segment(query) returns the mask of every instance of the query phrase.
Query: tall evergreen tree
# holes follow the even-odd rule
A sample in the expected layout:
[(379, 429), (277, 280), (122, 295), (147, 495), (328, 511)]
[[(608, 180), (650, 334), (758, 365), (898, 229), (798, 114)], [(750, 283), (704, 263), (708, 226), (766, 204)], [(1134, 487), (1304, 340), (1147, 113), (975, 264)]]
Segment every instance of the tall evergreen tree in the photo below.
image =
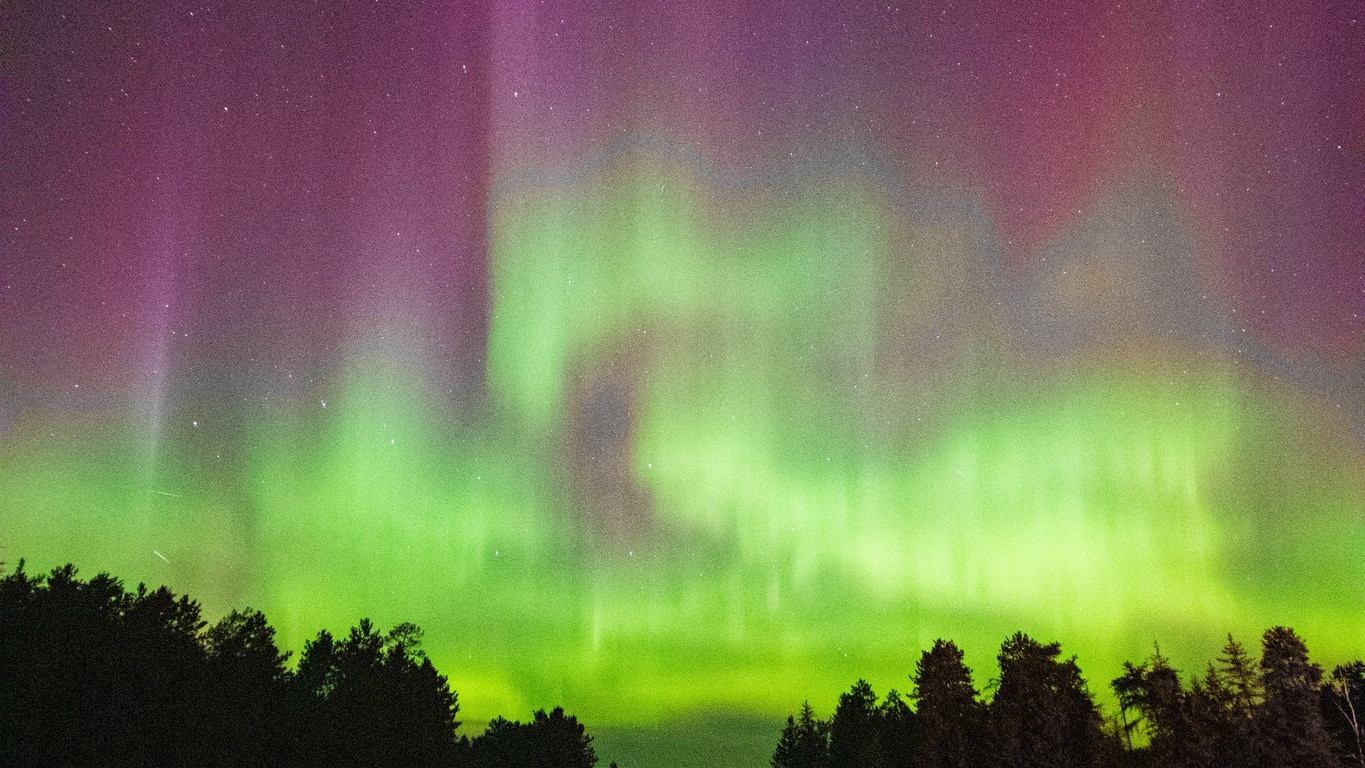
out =
[(916, 701), (920, 735), (917, 765), (923, 768), (968, 768), (979, 764), (984, 733), (984, 710), (973, 683), (970, 669), (965, 665), (962, 651), (951, 641), (939, 639), (919, 659), (913, 676), (914, 690), (912, 698)]
[(1146, 750), (1155, 764), (1175, 768), (1188, 764), (1184, 754), (1189, 734), (1188, 703), (1187, 695), (1181, 684), (1178, 671), (1171, 666), (1158, 647), (1150, 660), (1135, 665), (1130, 662), (1124, 662), (1124, 673), (1111, 683), (1125, 717), (1133, 728), (1141, 728), (1149, 743)]
[(1112, 681), (1120, 706), (1132, 725), (1141, 728), (1149, 739), (1149, 745), (1139, 751), (1152, 763), (1167, 768), (1250, 768), (1258, 764), (1253, 741), (1253, 717), (1260, 706), (1262, 691), (1260, 669), (1251, 660), (1242, 645), (1229, 636), (1216, 665), (1210, 663), (1204, 676), (1192, 678), (1188, 689), (1182, 685), (1178, 673), (1161, 654), (1159, 648), (1152, 658), (1140, 664), (1125, 663), (1123, 675)]
[(804, 702), (798, 717), (789, 716), (770, 763), (773, 768), (829, 768), (829, 744), (828, 725), (817, 718), (809, 702)]
[(882, 752), (878, 720), (879, 716), (876, 695), (868, 683), (860, 679), (854, 684), (849, 692), (842, 694), (829, 723), (829, 765), (833, 768), (883, 768)]
[(793, 768), (797, 765), (798, 757), (798, 742), (799, 736), (794, 716), (789, 715), (770, 761), (771, 768)]
[(1001, 675), (995, 695), (988, 709), (988, 723), (993, 756), (1003, 768), (1090, 768), (1098, 764), (1103, 740), (1102, 720), (1073, 658), (1058, 662), (1060, 644), (1041, 644), (1022, 633), (1017, 633), (1002, 644), (999, 656)]
[(336, 642), (332, 634), (324, 629), (312, 640), (306, 641), (297, 669), (291, 680), (291, 700), (298, 703), (298, 716), (295, 734), (289, 749), (289, 755), (301, 766), (319, 766), (336, 764), (340, 759), (337, 754), (340, 750), (335, 734), (337, 723), (330, 711), (330, 697), (339, 685)]
[(1292, 630), (1284, 627), (1274, 627), (1264, 633), (1261, 663), (1261, 676), (1264, 689), (1264, 701), (1256, 713), (1257, 753), (1261, 764), (1267, 768), (1327, 768), (1336, 764), (1332, 754), (1332, 742), (1325, 728), (1320, 707), (1319, 686), (1322, 676), (1320, 668), (1309, 661), (1306, 645)]
[(1252, 768), (1258, 764), (1253, 737), (1254, 717), (1263, 697), (1259, 668), (1240, 644), (1229, 635), (1216, 664), (1210, 664), (1203, 680), (1193, 680), (1189, 704), (1190, 732), (1187, 748), (1193, 765), (1221, 768)]
[(909, 707), (896, 690), (892, 689), (887, 694), (878, 710), (878, 725), (879, 741), (882, 748), (882, 761), (885, 768), (909, 768), (913, 765), (919, 742), (919, 726), (917, 714)]
[(1230, 713), (1243, 724), (1249, 724), (1263, 697), (1263, 689), (1260, 671), (1257, 664), (1244, 647), (1229, 634), (1225, 645), (1220, 653), (1216, 670), (1222, 685), (1227, 691), (1227, 700)]
[(1220, 671), (1209, 664), (1203, 679), (1193, 678), (1182, 709), (1181, 729), (1178, 734), (1178, 765), (1194, 768), (1250, 768), (1254, 763), (1254, 756), (1245, 719), (1237, 712), (1237, 696), (1227, 685)]
[(318, 714), (313, 718), (309, 741), (318, 747), (312, 754), (315, 764), (367, 766), (381, 764), (427, 765), (447, 763), (455, 758), (458, 702), (445, 677), (437, 672), (420, 649), (420, 631), (413, 625), (403, 623), (387, 634), (379, 634), (366, 618), (339, 642), (324, 631), (305, 647), (297, 677)]
[(295, 714), (287, 695), (288, 670), (284, 667), (289, 654), (280, 652), (274, 643), (274, 630), (259, 611), (234, 611), (204, 632), (203, 641), (207, 658), (208, 690), (212, 698), (211, 709), (214, 726), (207, 735), (212, 765), (237, 766), (275, 766), (287, 751), (286, 743)]

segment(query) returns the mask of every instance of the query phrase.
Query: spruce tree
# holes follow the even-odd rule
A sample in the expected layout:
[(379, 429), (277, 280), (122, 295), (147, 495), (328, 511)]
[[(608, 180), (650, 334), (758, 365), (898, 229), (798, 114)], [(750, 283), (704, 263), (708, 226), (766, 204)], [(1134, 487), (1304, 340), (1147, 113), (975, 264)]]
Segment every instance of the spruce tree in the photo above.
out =
[(848, 692), (842, 695), (830, 721), (829, 730), (829, 763), (832, 768), (882, 768), (883, 763), (878, 724), (878, 708), (875, 694), (867, 681), (859, 679)]
[(1021, 632), (1002, 643), (999, 659), (1001, 672), (998, 688), (987, 712), (992, 756), (1002, 768), (1091, 768), (1098, 764), (1103, 740), (1102, 719), (1088, 691), (1074, 658), (1059, 661), (1060, 647), (1059, 643), (1041, 644)]
[(829, 768), (829, 746), (828, 725), (816, 718), (809, 702), (804, 702), (799, 715), (795, 717), (789, 716), (775, 753), (771, 761), (772, 768)]
[(979, 763), (983, 738), (984, 711), (973, 683), (970, 669), (965, 665), (962, 651), (953, 642), (939, 639), (919, 658), (913, 678), (914, 690), (912, 697), (916, 702), (920, 736), (917, 764), (923, 768), (968, 768)]
[(1260, 763), (1267, 768), (1328, 768), (1336, 764), (1332, 754), (1332, 742), (1325, 729), (1320, 710), (1319, 685), (1322, 676), (1321, 669), (1309, 661), (1306, 645), (1292, 630), (1284, 627), (1273, 627), (1264, 634), (1261, 664), (1261, 674), (1265, 698), (1255, 715), (1257, 751)]
[(896, 690), (892, 689), (886, 696), (878, 711), (878, 731), (883, 763), (888, 768), (910, 768), (918, 751), (919, 733), (918, 715), (909, 707)]

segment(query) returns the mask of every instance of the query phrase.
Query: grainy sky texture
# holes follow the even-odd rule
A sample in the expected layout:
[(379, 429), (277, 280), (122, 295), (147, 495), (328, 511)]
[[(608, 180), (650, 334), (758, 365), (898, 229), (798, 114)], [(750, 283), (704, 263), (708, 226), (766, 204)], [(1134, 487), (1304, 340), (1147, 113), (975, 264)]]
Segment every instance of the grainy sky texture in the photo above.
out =
[(984, 681), (1000, 640), (1019, 628), (1076, 654), (1096, 691), (1155, 641), (1190, 669), (1212, 656), (1229, 630), (1251, 643), (1271, 623), (1295, 626), (1322, 660), (1360, 658), (1365, 635), (1365, 14), (1358, 2), (527, 2), (79, 2), (14, 0), (3, 5), (0, 120), (0, 559), (41, 569), (66, 562), (191, 593), (215, 616), (237, 605), (262, 609), (294, 651), (317, 629), (416, 621), (471, 723), (562, 703), (599, 735), (599, 752), (626, 765), (764, 764), (782, 718), (805, 698), (826, 703), (858, 677), (906, 692), (917, 653), (939, 636), (957, 639)]

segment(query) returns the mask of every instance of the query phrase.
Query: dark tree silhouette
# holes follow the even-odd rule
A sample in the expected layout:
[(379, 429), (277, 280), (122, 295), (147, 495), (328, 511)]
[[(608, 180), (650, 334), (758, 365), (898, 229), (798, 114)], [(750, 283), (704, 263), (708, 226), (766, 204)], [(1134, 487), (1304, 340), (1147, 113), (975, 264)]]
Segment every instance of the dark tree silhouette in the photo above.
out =
[(1221, 662), (1219, 666), (1209, 665), (1204, 677), (1192, 680), (1186, 700), (1182, 751), (1186, 758), (1186, 764), (1194, 766), (1216, 766), (1220, 768), (1249, 768), (1256, 765), (1255, 751), (1252, 739), (1252, 718), (1255, 704), (1248, 710), (1245, 686), (1236, 682), (1243, 677), (1236, 664), (1229, 665)]
[(103, 573), (83, 582), (72, 565), (57, 568), (45, 577), (28, 577), (21, 562), (15, 572), (3, 578), (0, 601), (0, 692), (0, 764), (28, 765), (203, 764), (202, 743), (208, 724), (205, 713), (203, 651), (196, 638), (203, 625), (197, 603), (162, 588), (150, 592), (143, 584), (130, 594), (118, 580)]
[(1124, 673), (1111, 683), (1118, 699), (1123, 716), (1130, 729), (1141, 728), (1149, 741), (1148, 751), (1156, 764), (1174, 766), (1183, 764), (1178, 752), (1182, 745), (1186, 722), (1186, 695), (1181, 685), (1178, 673), (1161, 654), (1159, 646), (1151, 659), (1136, 665), (1130, 662), (1124, 662)]
[(532, 722), (524, 724), (499, 717), (490, 723), (485, 733), (473, 740), (469, 750), (469, 765), (473, 768), (593, 768), (598, 759), (591, 744), (593, 738), (586, 733), (584, 726), (560, 707), (556, 707), (548, 714), (543, 710), (536, 711)]
[(1357, 661), (1337, 666), (1322, 688), (1322, 708), (1324, 721), (1335, 742), (1337, 752), (1345, 764), (1365, 768), (1365, 662)]
[(771, 762), (772, 768), (826, 768), (829, 764), (829, 746), (828, 725), (816, 718), (809, 702), (804, 702), (798, 717), (789, 716)]
[(1319, 685), (1322, 675), (1319, 667), (1309, 662), (1306, 644), (1291, 630), (1284, 627), (1273, 627), (1264, 634), (1261, 664), (1261, 675), (1264, 688), (1264, 702), (1256, 713), (1257, 753), (1261, 764), (1267, 768), (1325, 768), (1337, 764), (1332, 754), (1332, 742), (1324, 726), (1320, 705)]
[(412, 624), (401, 624), (385, 635), (378, 634), (366, 618), (338, 643), (324, 630), (305, 647), (296, 680), (315, 708), (308, 735), (316, 761), (333, 765), (436, 765), (452, 763), (456, 756), (457, 700), (444, 675), (439, 675), (420, 649), (420, 631)]
[(1364, 766), (1365, 661), (1340, 665), (1325, 682), (1318, 667), (1309, 662), (1305, 645), (1291, 630), (1278, 627), (1266, 632), (1261, 663), (1256, 664), (1230, 635), (1216, 662), (1186, 684), (1158, 647), (1152, 657), (1140, 663), (1124, 663), (1123, 673), (1111, 683), (1120, 703), (1121, 720), (1104, 721), (1091, 697), (1074, 658), (1061, 660), (1059, 643), (1042, 644), (1019, 632), (1003, 642), (999, 656), (1001, 675), (989, 706), (981, 703), (961, 651), (951, 641), (939, 640), (921, 655), (913, 675), (915, 710), (893, 692), (874, 710), (871, 686), (861, 680), (841, 696), (830, 724), (817, 720), (807, 702), (799, 718), (789, 716), (771, 763), (773, 768), (823, 768), (828, 765), (1023, 768), (1115, 767), (1120, 768), (1325, 768), (1329, 765)]
[(1123, 711), (1135, 713), (1131, 723), (1142, 728), (1151, 743), (1138, 752), (1147, 764), (1172, 768), (1193, 768), (1201, 766), (1228, 768), (1245, 764), (1250, 760), (1251, 746), (1239, 721), (1242, 717), (1237, 708), (1237, 697), (1227, 683), (1224, 673), (1210, 665), (1203, 679), (1193, 678), (1188, 691), (1182, 684), (1178, 673), (1158, 649), (1150, 660), (1137, 665), (1125, 662), (1124, 673), (1112, 683)]
[[(402, 623), (382, 635), (365, 619), (339, 640), (324, 630), (306, 644), (296, 671), (290, 672), (263, 613), (236, 610), (206, 630), (198, 604), (165, 588), (128, 590), (108, 573), (83, 581), (71, 565), (30, 577), (21, 560), (15, 572), (0, 577), (0, 765), (65, 766), (430, 766), (434, 768), (593, 768), (598, 759), (584, 726), (562, 709), (538, 710), (529, 724), (496, 718), (474, 742), (457, 738), (457, 697), (421, 649), (421, 629)], [(772, 758), (772, 768), (960, 768), (977, 765), (1005, 768), (1122, 766), (1126, 768), (1365, 768), (1365, 661), (1340, 665), (1326, 681), (1294, 631), (1277, 626), (1265, 632), (1259, 665), (1230, 636), (1216, 663), (1186, 686), (1160, 650), (1141, 664), (1128, 663), (1113, 684), (1124, 722), (1108, 734), (1074, 658), (1060, 660), (1060, 644), (1042, 644), (1019, 632), (1003, 642), (994, 698), (984, 706), (957, 645), (940, 639), (921, 656), (912, 675), (914, 710), (893, 690), (879, 706), (870, 684), (860, 679), (839, 700), (829, 722), (818, 720), (808, 702), (787, 722)], [(1139, 728), (1149, 742), (1133, 747), (1132, 733)], [(1123, 752), (1118, 733), (1131, 737)]]
[(1260, 672), (1257, 664), (1244, 647), (1229, 634), (1226, 643), (1219, 656), (1217, 669), (1219, 678), (1227, 692), (1227, 700), (1231, 713), (1236, 717), (1249, 724), (1256, 708), (1262, 700), (1263, 692)]
[(204, 632), (203, 642), (206, 653), (209, 689), (212, 694), (210, 714), (214, 726), (207, 735), (211, 764), (226, 766), (274, 766), (289, 749), (289, 724), (298, 720), (288, 695), (288, 673), (285, 664), (289, 654), (280, 652), (274, 643), (274, 632), (261, 612), (249, 610), (234, 611)]
[(107, 573), (83, 581), (70, 564), (43, 576), (29, 576), (22, 560), (14, 572), (0, 577), (0, 766), (92, 766), (391, 766), (443, 768), (479, 764), (536, 768), (592, 768), (598, 761), (585, 728), (561, 708), (540, 712), (526, 725), (498, 719), (476, 745), (456, 737), (457, 697), (421, 649), (421, 630), (413, 624), (400, 624), (382, 635), (365, 619), (339, 640), (324, 630), (306, 644), (296, 672), (289, 671), (265, 616), (256, 610), (234, 611), (206, 630), (198, 604), (165, 588), (128, 590)]
[(1189, 751), (1199, 759), (1199, 765), (1215, 765), (1219, 768), (1249, 768), (1257, 763), (1253, 741), (1254, 715), (1262, 700), (1262, 688), (1259, 668), (1241, 644), (1229, 634), (1216, 665), (1210, 665), (1203, 681), (1195, 680), (1191, 686), (1191, 743)]
[(913, 676), (914, 690), (912, 697), (917, 703), (920, 743), (916, 764), (925, 768), (967, 768), (980, 764), (984, 737), (984, 707), (978, 700), (970, 669), (964, 664), (962, 651), (952, 642), (939, 639), (919, 659)]
[(1016, 633), (1002, 644), (999, 659), (1001, 674), (995, 695), (988, 709), (988, 727), (993, 756), (1002, 768), (1087, 767), (1098, 765), (1103, 749), (1102, 719), (1088, 691), (1074, 658), (1059, 662), (1060, 647), (1059, 643), (1041, 644), (1022, 633)]
[(919, 738), (919, 724), (917, 715), (901, 697), (895, 689), (889, 691), (878, 711), (878, 733), (882, 751), (883, 764), (888, 768), (910, 768), (918, 748)]
[(880, 740), (879, 713), (875, 694), (867, 681), (859, 679), (848, 693), (842, 694), (829, 724), (829, 765), (833, 768), (883, 768), (882, 747)]

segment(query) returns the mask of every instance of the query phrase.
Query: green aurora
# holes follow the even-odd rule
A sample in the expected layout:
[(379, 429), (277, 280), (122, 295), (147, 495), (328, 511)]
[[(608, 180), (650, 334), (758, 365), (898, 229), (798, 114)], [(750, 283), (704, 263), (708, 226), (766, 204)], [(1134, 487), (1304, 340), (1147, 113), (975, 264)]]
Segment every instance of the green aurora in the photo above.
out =
[[(993, 283), (989, 222), (964, 203), (910, 211), (866, 176), (811, 178), (726, 191), (677, 159), (628, 153), (572, 183), (530, 181), (504, 188), (492, 214), (492, 300), (485, 397), (474, 407), (453, 408), (429, 374), (420, 313), (360, 332), (327, 376), (307, 391), (198, 416), (150, 402), (83, 414), (33, 408), (20, 412), (0, 445), (0, 496), (5, 502), (2, 560), (26, 557), (33, 571), (66, 562), (191, 593), (212, 617), (245, 605), (263, 610), (293, 651), (322, 627), (338, 631), (369, 615), (381, 626), (412, 620), (426, 629), (426, 649), (460, 695), (462, 718), (470, 723), (561, 703), (593, 728), (636, 728), (724, 711), (774, 722), (804, 700), (829, 701), (857, 677), (905, 692), (915, 657), (937, 637), (956, 638), (984, 682), (1000, 639), (1017, 629), (1065, 643), (1101, 696), (1123, 660), (1146, 656), (1153, 642), (1186, 667), (1212, 657), (1228, 631), (1249, 643), (1270, 624), (1293, 625), (1323, 662), (1357, 657), (1365, 646), (1365, 455), (1342, 407), (1197, 334), (1171, 334), (1145, 316), (1142, 260), (1093, 252), (1086, 239), (1059, 239), (1051, 300), (1075, 299), (1087, 339), (1057, 348), (1034, 343)], [(232, 414), (233, 430), (208, 437)]]

